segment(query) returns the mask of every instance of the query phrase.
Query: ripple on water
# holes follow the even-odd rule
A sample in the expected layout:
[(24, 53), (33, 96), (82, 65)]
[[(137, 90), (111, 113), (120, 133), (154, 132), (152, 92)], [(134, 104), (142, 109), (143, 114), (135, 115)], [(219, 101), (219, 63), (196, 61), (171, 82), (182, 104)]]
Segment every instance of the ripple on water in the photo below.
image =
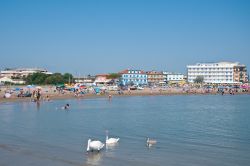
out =
[[(166, 96), (134, 97), (114, 97), (110, 103), (105, 99), (63, 100), (48, 102), (41, 102), (39, 108), (33, 103), (28, 102), (6, 103), (2, 103), (0, 109), (0, 165), (35, 165), (39, 166), (48, 165), (59, 166), (74, 165), (115, 165), (179, 165), (219, 165), (223, 166), (246, 165), (250, 162), (250, 135), (249, 131), (250, 127), (249, 111), (250, 101), (248, 95), (236, 96), (214, 96)], [(88, 138), (98, 139), (105, 142), (105, 130), (109, 130), (110, 136), (120, 137), (120, 141), (117, 146), (105, 148), (101, 153), (86, 154), (86, 147)], [(151, 148), (146, 147), (146, 137), (157, 139), (157, 144)], [(66, 103), (70, 103), (70, 111), (58, 109)]]

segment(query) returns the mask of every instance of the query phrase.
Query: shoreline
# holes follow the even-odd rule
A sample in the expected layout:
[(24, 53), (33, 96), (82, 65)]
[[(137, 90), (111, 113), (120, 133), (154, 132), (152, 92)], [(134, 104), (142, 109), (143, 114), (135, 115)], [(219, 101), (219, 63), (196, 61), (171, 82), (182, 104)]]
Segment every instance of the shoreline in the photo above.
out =
[[(185, 96), (204, 95), (221, 95), (220, 93), (210, 92), (211, 93), (196, 92), (192, 92), (188, 93), (184, 92), (168, 92), (170, 91), (157, 92), (137, 91), (133, 91), (129, 92), (127, 91), (122, 94), (118, 95), (116, 91), (112, 91), (107, 94), (86, 94), (79, 96), (75, 97), (74, 93), (60, 94), (49, 94), (45, 93), (43, 96), (43, 99), (40, 101), (46, 101), (45, 96), (48, 95), (49, 95), (50, 101), (56, 100), (73, 99), (79, 99), (106, 98), (108, 99), (109, 95), (111, 95), (115, 97), (125, 97), (144, 96), (172, 96), (181, 95)], [(4, 103), (21, 102), (31, 102), (32, 98), (30, 97), (18, 97), (14, 96), (16, 97), (6, 98), (0, 98), (0, 104)], [(249, 95), (250, 93), (250, 92), (238, 92), (233, 95)], [(227, 96), (229, 96), (227, 95), (234, 96), (228, 93), (223, 94)]]

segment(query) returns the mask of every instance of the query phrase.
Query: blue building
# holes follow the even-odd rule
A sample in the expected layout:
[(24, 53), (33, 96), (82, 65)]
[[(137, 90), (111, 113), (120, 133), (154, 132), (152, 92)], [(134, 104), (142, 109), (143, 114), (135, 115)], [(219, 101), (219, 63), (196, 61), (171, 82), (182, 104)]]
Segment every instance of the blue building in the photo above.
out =
[(139, 85), (144, 85), (148, 84), (147, 78), (147, 74), (144, 71), (140, 70), (132, 70), (128, 69), (120, 72), (121, 76), (121, 80), (120, 80), (123, 85), (132, 85), (130, 84)]

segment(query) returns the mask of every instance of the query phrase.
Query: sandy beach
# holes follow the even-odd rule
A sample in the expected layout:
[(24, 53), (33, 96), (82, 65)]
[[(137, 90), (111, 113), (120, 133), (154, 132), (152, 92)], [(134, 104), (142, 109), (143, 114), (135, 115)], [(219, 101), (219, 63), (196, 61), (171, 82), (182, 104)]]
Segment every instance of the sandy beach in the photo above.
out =
[[(217, 89), (213, 89), (208, 92), (204, 89), (200, 88), (190, 88), (187, 90), (182, 89), (184, 88), (175, 88), (177, 87), (171, 88), (145, 88), (142, 90), (123, 90), (121, 94), (116, 91), (106, 91), (102, 93), (97, 94), (93, 91), (88, 91), (88, 93), (75, 95), (75, 92), (70, 91), (66, 91), (60, 92), (56, 90), (56, 87), (52, 86), (42, 86), (41, 94), (41, 101), (49, 99), (50, 100), (70, 99), (74, 98), (78, 99), (79, 97), (80, 99), (87, 98), (108, 98), (110, 94), (112, 97), (121, 96), (139, 96), (170, 95), (222, 95), (216, 91), (218, 90)], [(18, 97), (19, 92), (21, 91), (13, 91), (10, 98), (4, 98), (4, 95), (7, 89), (8, 92), (8, 89), (14, 89), (12, 88), (7, 87), (5, 88), (1, 88), (0, 95), (0, 103), (3, 102), (32, 101), (32, 97)], [(235, 95), (244, 94), (250, 94), (249, 92), (243, 92), (239, 91), (234, 93)], [(224, 95), (230, 95), (228, 91), (225, 91)], [(31, 91), (31, 90), (23, 88), (24, 91)]]

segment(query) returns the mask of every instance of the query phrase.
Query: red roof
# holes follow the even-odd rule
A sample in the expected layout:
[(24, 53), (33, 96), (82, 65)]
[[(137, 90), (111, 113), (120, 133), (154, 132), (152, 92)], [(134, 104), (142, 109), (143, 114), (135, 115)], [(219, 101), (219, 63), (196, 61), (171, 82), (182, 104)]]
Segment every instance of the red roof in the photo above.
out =
[(108, 74), (98, 74), (95, 76), (101, 76), (106, 77), (110, 75)]
[[(118, 73), (121, 74), (145, 74), (145, 72), (141, 70), (131, 70), (128, 69), (124, 70)], [(140, 71), (140, 73), (128, 73), (128, 71)]]
[(147, 71), (146, 74), (153, 75), (162, 75), (163, 73), (162, 72), (152, 71)]

